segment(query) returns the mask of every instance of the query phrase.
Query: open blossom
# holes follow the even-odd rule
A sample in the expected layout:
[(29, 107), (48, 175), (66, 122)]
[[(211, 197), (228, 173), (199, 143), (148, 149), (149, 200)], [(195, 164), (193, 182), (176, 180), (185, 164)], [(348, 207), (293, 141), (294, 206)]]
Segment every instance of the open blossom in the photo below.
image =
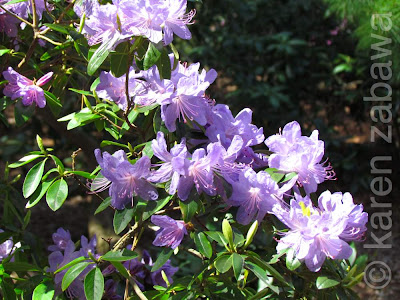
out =
[(53, 72), (49, 72), (43, 76), (38, 80), (36, 82), (29, 79), (13, 70), (13, 68), (9, 66), (8, 70), (3, 72), (4, 79), (8, 80), (8, 85), (4, 88), (3, 92), (5, 96), (9, 97), (13, 100), (22, 97), (22, 101), (23, 105), (28, 106), (32, 105), (34, 102), (38, 107), (42, 108), (46, 105), (46, 101), (43, 89), (40, 87), (44, 85), (52, 78)]
[[(15, 244), (14, 243), (12, 239), (13, 238), (11, 238), (0, 244), (0, 262), (2, 261), (9, 256), (12, 255), (16, 248), (22, 247), (21, 246), (21, 244), (19, 242)], [(4, 230), (0, 229), (0, 233), (4, 232)], [(14, 259), (13, 257), (12, 260)]]
[(121, 150), (118, 151), (111, 155), (107, 152), (101, 153), (100, 149), (96, 149), (95, 152), (96, 159), (101, 167), (101, 173), (110, 183), (109, 193), (111, 197), (111, 204), (118, 209), (123, 209), (127, 203), (132, 203), (134, 195), (140, 197), (145, 200), (156, 200), (158, 196), (157, 190), (146, 179), (150, 172), (150, 160), (146, 155), (137, 160), (135, 164), (131, 164), (127, 159), (126, 154)]
[[(339, 193), (332, 197), (329, 190), (319, 197), (319, 208), (314, 208), (308, 195), (304, 198), (296, 194), (296, 198), (291, 201), (289, 210), (275, 205), (273, 209), (274, 214), (290, 229), (287, 233), (283, 233), (283, 237), (279, 241), (277, 247), (278, 252), (288, 248), (292, 248), (296, 254), (296, 258), (304, 261), (309, 269), (314, 272), (319, 271), (327, 256), (332, 259), (344, 259), (349, 258), (352, 253), (352, 249), (345, 241), (360, 239), (358, 235), (366, 230), (365, 225), (367, 221), (367, 214), (362, 212), (362, 206), (355, 206), (351, 198), (347, 195), (343, 203)], [(350, 210), (343, 209), (343, 206), (352, 207)], [(356, 229), (354, 235), (349, 234), (354, 229)]]
[(332, 179), (335, 175), (330, 165), (326, 166), (321, 161), (324, 154), (324, 142), (318, 139), (318, 130), (314, 130), (310, 137), (302, 136), (300, 125), (295, 121), (289, 123), (283, 128), (282, 133), (271, 136), (265, 140), (265, 143), (273, 153), (269, 158), (269, 166), (287, 172), (297, 172), (299, 184), (303, 186), (307, 194), (317, 191), (317, 185), (328, 179)]
[(172, 195), (176, 193), (180, 177), (183, 176), (188, 175), (188, 171), (190, 162), (187, 158), (188, 154), (184, 139), (180, 144), (175, 145), (168, 153), (166, 143), (163, 132), (157, 132), (157, 139), (152, 141), (152, 148), (155, 156), (164, 161), (158, 170), (152, 172), (148, 179), (149, 181), (153, 182), (162, 183), (167, 182), (171, 180), (170, 184), (168, 188), (168, 193)]
[(153, 245), (158, 246), (165, 246), (170, 247), (174, 249), (179, 246), (184, 236), (187, 232), (184, 221), (177, 221), (173, 219), (168, 216), (163, 216), (153, 215), (151, 218), (151, 222), (161, 228), (157, 233), (155, 240), (153, 241)]
[[(267, 172), (261, 171), (257, 173), (252, 168), (248, 168), (239, 175), (238, 181), (232, 184), (233, 191), (231, 196), (226, 204), (239, 207), (237, 214), (237, 221), (240, 223), (245, 225), (250, 223), (254, 219), (261, 221), (267, 213), (271, 212), (273, 207), (282, 203), (283, 193), (290, 189), (294, 185), (290, 181), (281, 187), (273, 180)], [(293, 181), (296, 180), (294, 177)]]
[(52, 238), (54, 243), (54, 245), (50, 245), (48, 248), (49, 251), (58, 251), (65, 250), (67, 245), (70, 240), (71, 242), (71, 236), (69, 231), (62, 228), (58, 228), (56, 232), (52, 234)]
[(183, 39), (191, 39), (191, 34), (186, 25), (190, 24), (195, 12), (193, 11), (186, 14), (186, 10), (187, 0), (170, 0), (166, 1), (160, 0), (140, 0), (136, 1), (122, 0), (123, 1), (118, 1), (119, 13), (122, 25), (125, 30), (133, 35), (142, 35), (146, 37), (153, 43), (157, 43), (164, 39), (165, 46), (172, 42), (173, 36), (174, 33)]

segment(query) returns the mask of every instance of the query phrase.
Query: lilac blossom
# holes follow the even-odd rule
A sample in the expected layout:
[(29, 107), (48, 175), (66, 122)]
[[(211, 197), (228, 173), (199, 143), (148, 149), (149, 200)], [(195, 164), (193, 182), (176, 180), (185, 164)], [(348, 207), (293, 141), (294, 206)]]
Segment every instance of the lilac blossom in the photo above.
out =
[[(237, 221), (244, 225), (249, 224), (252, 220), (256, 219), (260, 222), (266, 214), (271, 212), (274, 205), (281, 205), (283, 197), (283, 193), (290, 189), (294, 184), (290, 181), (281, 187), (273, 180), (267, 172), (261, 171), (257, 173), (252, 168), (248, 168), (241, 173), (240, 173), (238, 181), (232, 184), (233, 192), (232, 190), (232, 195), (228, 200), (227, 205), (239, 206), (237, 214)], [(292, 181), (296, 181), (295, 177)]]
[(296, 172), (298, 175), (298, 183), (303, 186), (307, 194), (317, 191), (317, 185), (328, 179), (333, 179), (335, 175), (330, 165), (326, 166), (321, 161), (324, 154), (324, 142), (318, 139), (318, 130), (314, 130), (310, 137), (302, 136), (300, 126), (295, 120), (285, 126), (280, 134), (273, 135), (266, 139), (265, 143), (273, 153), (269, 158), (268, 162), (271, 168), (276, 168), (285, 172)]
[(71, 242), (71, 236), (69, 231), (62, 228), (58, 228), (56, 232), (52, 234), (52, 238), (54, 243), (54, 245), (49, 246), (48, 249), (50, 251), (60, 251), (65, 250), (67, 245), (70, 240)]
[(153, 245), (158, 246), (165, 246), (170, 247), (174, 249), (179, 246), (184, 236), (187, 235), (187, 232), (184, 221), (177, 221), (173, 219), (168, 216), (163, 216), (153, 215), (151, 218), (151, 222), (157, 226), (161, 227), (157, 234), (155, 240), (153, 241)]
[(181, 176), (178, 185), (177, 189), (179, 198), (184, 201), (188, 198), (191, 190), (194, 185), (198, 193), (200, 194), (204, 192), (208, 195), (212, 196), (216, 196), (217, 189), (214, 183), (214, 168), (221, 160), (223, 152), (223, 147), (219, 147), (216, 145), (212, 145), (207, 148), (207, 153), (205, 149), (198, 149), (194, 151), (190, 164), (187, 176)]
[[(8, 14), (2, 9), (0, 7), (0, 32), (3, 32), (8, 36), (12, 38), (16, 38), (18, 34), (18, 29), (17, 25), (21, 23), (21, 21), (14, 17)], [(1, 5), (8, 1), (0, 1)]]
[(206, 135), (210, 140), (212, 142), (220, 141), (224, 147), (229, 147), (230, 144), (234, 136), (238, 135), (242, 138), (244, 147), (253, 146), (262, 143), (264, 140), (263, 128), (257, 128), (255, 125), (251, 124), (252, 120), (252, 112), (249, 108), (244, 109), (237, 114), (235, 118), (233, 117), (232, 113), (227, 105), (218, 104), (214, 106), (210, 115), (209, 125), (206, 130)]
[(31, 106), (34, 102), (38, 107), (42, 108), (46, 105), (46, 101), (43, 89), (40, 87), (44, 85), (52, 78), (53, 72), (49, 72), (43, 76), (38, 80), (36, 82), (29, 79), (13, 70), (13, 68), (9, 67), (8, 70), (3, 72), (4, 79), (8, 80), (8, 85), (4, 88), (3, 92), (5, 96), (10, 97), (14, 100), (22, 96), (22, 104), (26, 106)]
[(90, 241), (86, 237), (82, 235), (81, 238), (81, 244), (80, 255), (83, 256), (88, 257), (90, 252), (96, 259), (100, 257), (100, 255), (96, 254), (97, 238), (95, 234)]
[(121, 19), (122, 27), (128, 32), (135, 36), (142, 35), (149, 39), (152, 43), (157, 43), (164, 39), (164, 45), (171, 43), (174, 33), (184, 39), (190, 39), (191, 35), (186, 25), (190, 24), (195, 13), (193, 10), (186, 15), (186, 0), (170, 0), (166, 1), (158, 0), (141, 0), (135, 1), (123, 0), (118, 2), (119, 14)]
[[(15, 250), (16, 249), (20, 247), (22, 247), (21, 246), (20, 242), (19, 242), (15, 244), (14, 243), (12, 239), (13, 238), (11, 238), (0, 244), (0, 262), (2, 261), (9, 256), (12, 255)], [(0, 233), (4, 232), (4, 230), (0, 229)], [(12, 257), (11, 262), (13, 259)]]
[(172, 195), (176, 193), (179, 181), (181, 176), (187, 176), (190, 162), (187, 158), (188, 154), (186, 147), (185, 140), (182, 140), (181, 143), (176, 145), (168, 153), (166, 143), (163, 132), (157, 132), (157, 139), (152, 141), (152, 148), (155, 156), (164, 161), (158, 170), (152, 172), (148, 179), (150, 181), (160, 183), (171, 181), (167, 189), (168, 193)]
[[(72, 240), (69, 240), (63, 252), (59, 251), (52, 252), (49, 256), (48, 260), (50, 266), (47, 272), (54, 272), (61, 267), (72, 261), (80, 256), (79, 251), (75, 251), (75, 246)], [(86, 299), (84, 292), (83, 281), (84, 277), (90, 270), (94, 265), (87, 268), (72, 282), (66, 291), (68, 297), (71, 298)], [(58, 295), (62, 293), (61, 285), (62, 283), (62, 279), (68, 270), (67, 269), (55, 274), (54, 278), (55, 290), (55, 295)]]
[[(291, 200), (290, 208), (284, 208), (280, 206), (274, 206), (273, 212), (289, 229), (287, 233), (282, 233), (283, 237), (278, 241), (277, 250), (279, 252), (290, 247), (294, 250), (297, 259), (304, 261), (309, 269), (314, 272), (319, 271), (327, 256), (332, 259), (344, 259), (349, 258), (352, 253), (352, 249), (345, 241), (353, 240), (359, 238), (359, 233), (364, 231), (367, 216), (366, 213), (362, 213), (362, 206), (355, 206), (347, 194), (346, 199), (343, 203), (341, 195), (337, 194), (333, 197), (328, 190), (326, 193), (319, 198), (320, 207), (314, 208), (309, 196), (303, 197), (295, 193), (296, 199)], [(351, 207), (353, 209), (343, 209), (344, 206)], [(348, 233), (356, 229), (354, 235)]]
[[(110, 100), (117, 104), (119, 108), (125, 111), (128, 106), (128, 101), (126, 97), (126, 75), (116, 78), (109, 72), (102, 71), (99, 77), (101, 82), (97, 85), (96, 90), (97, 95), (101, 98)], [(135, 91), (136, 81), (133, 69), (131, 68), (130, 70), (128, 86), (129, 96), (131, 97), (135, 96)]]
[(95, 152), (96, 159), (101, 167), (101, 173), (110, 183), (109, 193), (111, 197), (111, 205), (118, 209), (123, 209), (125, 205), (133, 201), (133, 195), (138, 196), (145, 200), (155, 200), (159, 197), (156, 188), (151, 185), (146, 179), (150, 173), (150, 160), (146, 155), (137, 160), (134, 165), (128, 161), (125, 153), (121, 150), (118, 151), (111, 155), (107, 152), (101, 153), (100, 149), (96, 149)]
[(351, 194), (347, 192), (343, 194), (340, 192), (332, 193), (328, 190), (319, 195), (318, 202), (319, 209), (324, 211), (331, 212), (334, 218), (340, 218), (347, 217), (348, 219), (347, 225), (339, 237), (345, 241), (362, 240), (367, 229), (366, 224), (368, 220), (368, 214), (365, 212), (363, 212), (363, 204), (355, 205)]

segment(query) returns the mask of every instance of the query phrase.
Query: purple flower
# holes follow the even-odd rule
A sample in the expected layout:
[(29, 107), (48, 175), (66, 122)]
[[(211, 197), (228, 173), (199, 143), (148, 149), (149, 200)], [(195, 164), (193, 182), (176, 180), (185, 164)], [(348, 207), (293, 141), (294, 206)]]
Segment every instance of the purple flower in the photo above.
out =
[(168, 188), (168, 193), (172, 195), (176, 193), (180, 177), (183, 176), (188, 175), (188, 171), (190, 162), (187, 158), (188, 155), (186, 147), (185, 140), (182, 140), (180, 144), (176, 145), (168, 152), (166, 143), (163, 132), (157, 132), (157, 139), (152, 141), (152, 148), (155, 156), (164, 161), (158, 170), (152, 172), (148, 179), (149, 181), (153, 182), (162, 183), (171, 180), (170, 184)]
[(310, 137), (302, 136), (300, 126), (295, 120), (284, 127), (281, 134), (273, 135), (266, 139), (265, 143), (273, 153), (269, 158), (268, 162), (271, 168), (276, 168), (285, 172), (296, 172), (298, 175), (298, 183), (303, 186), (307, 194), (317, 191), (317, 185), (328, 179), (333, 179), (335, 175), (330, 165), (326, 166), (321, 161), (324, 154), (324, 142), (318, 139), (318, 130), (313, 131)]
[[(14, 243), (12, 239), (13, 238), (11, 238), (0, 244), (0, 262), (2, 261), (9, 256), (12, 255), (15, 250), (16, 249), (20, 247), (21, 245), (19, 242), (15, 244)], [(4, 232), (4, 230), (0, 229), (0, 233)], [(14, 258), (11, 259), (11, 260), (12, 261)]]
[(52, 234), (52, 238), (54, 243), (54, 245), (49, 246), (48, 249), (50, 251), (58, 251), (65, 250), (67, 245), (70, 240), (71, 242), (71, 236), (69, 231), (67, 229), (67, 231), (62, 228), (58, 228), (56, 232)]
[(363, 212), (363, 204), (355, 205), (351, 194), (347, 192), (343, 194), (340, 192), (332, 193), (327, 190), (320, 195), (318, 199), (318, 203), (319, 209), (324, 211), (331, 212), (334, 218), (342, 218), (347, 217), (348, 219), (347, 225), (339, 237), (345, 241), (362, 240), (367, 229), (366, 224), (368, 220), (368, 214), (365, 212)]
[(133, 195), (138, 196), (145, 200), (155, 200), (159, 197), (157, 191), (146, 179), (150, 172), (150, 160), (146, 155), (137, 160), (135, 164), (133, 165), (128, 161), (125, 153), (121, 150), (118, 151), (111, 155), (107, 152), (101, 153), (100, 149), (96, 149), (95, 152), (96, 159), (101, 167), (101, 174), (111, 183), (109, 193), (112, 199), (111, 204), (118, 209), (123, 209), (129, 202), (133, 201)]
[(103, 299), (112, 300), (121, 300), (123, 299), (122, 296), (118, 295), (117, 292), (117, 284), (114, 280), (110, 279), (108, 279), (105, 283), (104, 288), (104, 292)]
[(39, 87), (44, 85), (49, 81), (53, 74), (53, 72), (50, 72), (41, 77), (40, 79), (35, 82), (18, 73), (9, 66), (8, 70), (3, 72), (4, 78), (9, 81), (7, 85), (3, 91), (4, 95), (14, 100), (20, 97), (23, 97), (22, 101), (23, 105), (28, 106), (34, 103), (39, 107), (42, 108), (46, 105), (46, 102), (43, 89)]
[(189, 171), (187, 176), (181, 176), (178, 185), (177, 189), (179, 198), (184, 201), (188, 198), (193, 185), (195, 186), (198, 193), (200, 194), (204, 191), (207, 195), (214, 196), (216, 195), (217, 189), (214, 183), (214, 167), (221, 161), (223, 153), (223, 147), (215, 144), (210, 144), (207, 148), (207, 153), (205, 149), (199, 149), (195, 150), (192, 156), (192, 160), (190, 162)]
[(20, 21), (16, 18), (8, 14), (3, 10), (0, 7), (0, 32), (4, 32), (7, 36), (14, 38), (17, 37), (18, 32), (18, 28), (17, 25), (22, 21)]
[(101, 255), (96, 254), (95, 255), (97, 243), (97, 238), (95, 234), (90, 241), (84, 236), (82, 234), (81, 239), (81, 244), (80, 255), (83, 256), (87, 257), (89, 256), (89, 252), (96, 258), (97, 258)]
[(141, 0), (135, 1), (123, 0), (118, 2), (119, 11), (122, 27), (128, 32), (135, 36), (142, 35), (148, 38), (151, 42), (156, 43), (160, 42), (163, 38), (163, 31), (164, 33), (164, 45), (171, 43), (174, 33), (184, 39), (190, 39), (191, 35), (186, 25), (188, 24), (192, 24), (191, 21), (196, 11), (192, 11), (185, 15), (187, 0), (170, 0), (166, 1), (158, 0)]
[(153, 242), (153, 245), (158, 246), (165, 246), (170, 247), (174, 249), (179, 246), (184, 236), (187, 232), (184, 221), (177, 221), (173, 219), (168, 216), (163, 216), (153, 215), (151, 218), (151, 222), (162, 228), (157, 232), (157, 236)]
[(293, 186), (292, 182), (288, 182), (280, 188), (277, 183), (273, 180), (267, 172), (261, 171), (257, 173), (252, 168), (248, 168), (239, 175), (239, 180), (232, 184), (233, 191), (231, 196), (226, 204), (239, 207), (237, 214), (237, 221), (240, 223), (245, 225), (250, 223), (255, 217), (259, 222), (264, 218), (265, 214), (271, 212), (274, 205), (281, 204), (284, 192), (288, 190)]
[[(61, 267), (72, 261), (80, 256), (79, 251), (75, 251), (75, 247), (74, 242), (70, 240), (67, 244), (65, 248), (63, 253), (60, 251), (55, 251), (50, 254), (48, 259), (50, 267), (49, 266), (48, 272), (54, 272)], [(86, 268), (71, 284), (66, 291), (68, 297), (71, 298), (86, 299), (84, 292), (83, 282), (84, 276), (95, 266), (93, 265)], [(67, 269), (55, 274), (54, 278), (55, 290), (55, 295), (58, 295), (62, 293), (61, 285), (62, 283), (62, 279), (68, 270)]]
[(233, 117), (232, 113), (227, 105), (218, 104), (214, 106), (210, 115), (209, 125), (206, 130), (206, 136), (213, 142), (220, 141), (224, 147), (229, 147), (230, 144), (234, 136), (238, 135), (242, 138), (244, 147), (256, 145), (262, 143), (264, 140), (263, 128), (257, 128), (255, 125), (251, 124), (252, 118), (252, 111), (247, 108), (239, 112), (235, 118)]
[[(126, 75), (117, 78), (112, 75), (111, 72), (106, 72), (102, 71), (100, 75), (100, 82), (96, 88), (96, 91), (99, 97), (104, 99), (108, 99), (116, 103), (120, 109), (125, 111), (128, 106), (128, 101), (126, 97), (126, 88), (125, 84), (126, 80)], [(135, 96), (135, 88), (136, 82), (133, 69), (131, 68), (129, 76), (129, 96), (131, 97)]]
[(282, 233), (283, 237), (279, 241), (277, 247), (278, 252), (288, 248), (292, 248), (296, 254), (296, 258), (300, 260), (304, 260), (307, 266), (311, 271), (315, 272), (319, 271), (327, 256), (332, 259), (344, 259), (349, 258), (352, 253), (352, 248), (343, 240), (350, 240), (359, 239), (359, 235), (365, 231), (365, 224), (367, 220), (367, 214), (362, 212), (362, 206), (355, 206), (352, 201), (350, 194), (346, 195), (346, 200), (343, 201), (341, 194), (332, 194), (328, 191), (320, 195), (318, 208), (313, 207), (312, 203), (309, 196), (302, 197), (296, 193), (296, 200), (292, 200), (289, 209), (276, 206), (273, 209), (274, 214), (290, 229), (288, 233)]
[(162, 267), (155, 271), (150, 274), (151, 280), (153, 285), (157, 285), (165, 287), (167, 287), (167, 285), (165, 281), (162, 276), (162, 270), (165, 273), (170, 284), (174, 283), (173, 282), (172, 277), (179, 269), (180, 268), (171, 266), (171, 264), (170, 260), (167, 260), (167, 261)]

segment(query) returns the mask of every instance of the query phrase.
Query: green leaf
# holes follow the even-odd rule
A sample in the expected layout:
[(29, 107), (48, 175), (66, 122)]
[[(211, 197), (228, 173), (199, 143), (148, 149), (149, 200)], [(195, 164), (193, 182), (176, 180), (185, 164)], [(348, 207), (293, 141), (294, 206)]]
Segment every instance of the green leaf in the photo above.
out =
[(166, 48), (163, 48), (162, 50), (160, 59), (157, 62), (157, 67), (159, 71), (161, 78), (166, 79), (170, 79), (171, 77), (171, 62), (167, 51)]
[(150, 68), (154, 65), (155, 65), (158, 60), (159, 60), (161, 56), (161, 52), (155, 47), (153, 43), (149, 43), (149, 45), (145, 55), (144, 58), (143, 64), (144, 70), (148, 70)]
[(265, 270), (269, 272), (271, 275), (282, 283), (287, 286), (291, 286), (289, 284), (281, 274), (273, 267), (269, 264), (257, 257), (253, 255), (250, 257), (249, 257), (255, 264), (261, 267)]
[(47, 281), (41, 283), (34, 289), (32, 297), (32, 300), (52, 300), (55, 292), (53, 283), (51, 282), (53, 281)]
[[(167, 197), (160, 199), (156, 201), (146, 201), (146, 206), (145, 210), (142, 214), (142, 220), (144, 221), (151, 217), (152, 215), (160, 210), (168, 204), (173, 197), (173, 195), (168, 195)], [(155, 207), (154, 205), (155, 203)]]
[[(131, 110), (128, 115), (128, 119), (131, 124), (133, 124), (136, 119), (139, 115), (140, 113), (136, 110)], [(125, 121), (122, 126), (122, 130), (123, 129), (127, 131), (129, 131), (130, 128), (127, 122)]]
[(172, 254), (174, 250), (170, 248), (164, 248), (158, 256), (157, 259), (151, 269), (151, 272), (153, 272), (157, 270), (163, 266), (170, 257)]
[(221, 232), (213, 231), (206, 231), (205, 233), (212, 239), (222, 246), (225, 246), (229, 251), (228, 242), (224, 236)]
[(102, 260), (112, 262), (117, 261), (121, 262), (122, 261), (127, 261), (135, 258), (138, 256), (137, 253), (134, 252), (127, 249), (124, 249), (120, 251), (110, 251), (101, 257)]
[(29, 171), (26, 176), (23, 185), (23, 194), (25, 198), (27, 198), (33, 194), (38, 187), (40, 183), (42, 176), (43, 176), (45, 164), (47, 159), (46, 159), (42, 161), (33, 166)]
[(94, 97), (93, 96), (92, 92), (81, 90), (76, 89), (72, 88), (70, 88), (68, 89), (74, 92), (82, 95), (90, 96)]
[(8, 2), (3, 5), (9, 5), (18, 3), (27, 1), (29, 0), (12, 0)]
[(7, 282), (3, 280), (1, 282), (1, 287), (2, 295), (4, 300), (15, 300), (17, 299), (12, 285)]
[(134, 208), (126, 208), (122, 210), (116, 210), (114, 215), (113, 224), (114, 230), (116, 234), (118, 234), (122, 232), (127, 226), (132, 219), (134, 214)]
[(56, 24), (44, 23), (46, 24), (42, 24), (44, 25), (51, 29), (52, 30), (68, 35), (69, 34), (69, 30), (63, 26)]
[(263, 283), (276, 293), (279, 294), (279, 288), (276, 286), (272, 285), (272, 281), (271, 278), (268, 277), (266, 271), (261, 267), (256, 264), (249, 262), (246, 261), (245, 265), (247, 269), (248, 269), (254, 273)]
[(103, 140), (100, 145), (100, 147), (104, 147), (108, 146), (113, 145), (120, 147), (122, 147), (128, 149), (130, 148), (127, 145), (119, 143), (113, 141)]
[(250, 245), (253, 240), (254, 237), (257, 232), (258, 226), (258, 222), (257, 220), (253, 222), (253, 223), (249, 229), (246, 236), (246, 241), (244, 245), (244, 249), (245, 249)]
[(11, 52), (11, 49), (0, 49), (0, 56), (2, 56), (7, 53)]
[(81, 171), (68, 171), (68, 173), (74, 174), (85, 178), (88, 179), (93, 179), (97, 176), (91, 174), (87, 172)]
[(184, 221), (187, 222), (191, 221), (192, 218), (195, 214), (198, 208), (198, 206), (197, 202), (192, 199), (189, 198), (188, 200), (184, 201), (179, 200), (179, 206), (180, 206)]
[(50, 156), (57, 167), (57, 170), (62, 174), (64, 173), (65, 169), (64, 165), (59, 158), (54, 155), (50, 155)]
[(94, 214), (95, 215), (103, 211), (110, 206), (111, 202), (111, 197), (107, 197), (103, 202), (99, 205)]
[(62, 280), (62, 286), (61, 284), (62, 290), (63, 291), (65, 291), (69, 286), (84, 270), (87, 267), (91, 264), (95, 263), (93, 262), (81, 262), (71, 267), (65, 274)]
[(286, 182), (290, 180), (296, 176), (298, 174), (295, 172), (291, 172), (287, 174), (285, 174), (285, 175), (281, 182)]
[(233, 240), (233, 233), (232, 228), (228, 220), (226, 219), (225, 218), (222, 222), (222, 231), (224, 236), (228, 242), (231, 249), (233, 249), (234, 245)]
[(117, 40), (120, 38), (119, 34), (114, 34), (112, 38), (103, 42), (100, 46), (94, 53), (91, 57), (88, 64), (87, 71), (88, 75), (93, 75), (96, 71), (106, 59), (112, 48)]
[(338, 285), (339, 283), (338, 281), (331, 279), (325, 276), (319, 276), (316, 281), (316, 285), (317, 289), (324, 289), (332, 287)]
[(96, 268), (91, 270), (86, 276), (84, 282), (84, 290), (86, 298), (86, 299), (91, 300), (101, 300), (103, 295), (104, 289), (104, 278), (100, 269), (96, 267)]
[(46, 91), (44, 91), (46, 102), (49, 106), (50, 109), (55, 117), (57, 117), (60, 113), (62, 109), (62, 105), (60, 101), (55, 95), (50, 92)]
[(220, 273), (224, 273), (228, 271), (232, 266), (232, 260), (231, 255), (221, 255), (215, 260), (214, 264), (216, 268)]
[(243, 268), (244, 260), (242, 256), (236, 253), (233, 253), (231, 256), (233, 269), (236, 280), (240, 279), (239, 278)]
[(7, 166), (10, 168), (17, 168), (21, 166), (25, 165), (37, 159), (37, 158), (44, 157), (44, 155), (42, 154), (35, 154), (33, 155), (28, 155), (23, 157), (16, 162), (9, 165)]
[(125, 267), (121, 262), (116, 261), (112, 261), (111, 263), (118, 271), (122, 276), (128, 279), (130, 278), (130, 276)]
[(286, 256), (286, 266), (289, 270), (293, 271), (299, 267), (300, 267), (301, 263), (295, 256), (294, 251), (293, 249), (289, 249)]
[(46, 194), (46, 200), (49, 207), (54, 211), (58, 210), (62, 205), (66, 199), (68, 195), (68, 186), (66, 182), (63, 178), (61, 178), (53, 183), (48, 190)]
[(12, 271), (19, 272), (38, 271), (40, 271), (41, 270), (37, 267), (31, 264), (24, 262), (9, 262), (3, 264), (4, 269), (8, 272), (14, 272)]
[(22, 103), (22, 101), (18, 101), (15, 106), (14, 109), (14, 113), (15, 121), (17, 126), (21, 126), (30, 119), (33, 115), (35, 111), (35, 105), (25, 106)]
[(129, 55), (130, 43), (128, 40), (127, 42), (121, 43), (116, 47), (115, 52), (111, 52), (110, 59), (111, 63), (110, 65), (112, 74), (116, 77), (120, 77), (125, 74), (126, 74), (128, 67), (128, 61)]
[(212, 254), (212, 248), (211, 244), (204, 233), (202, 232), (201, 232), (196, 235), (195, 236), (194, 240), (198, 250), (202, 254), (206, 257), (209, 258), (211, 258)]
[(63, 266), (58, 269), (53, 273), (56, 274), (66, 269), (79, 263), (88, 259), (88, 258), (82, 256), (80, 257), (79, 257), (75, 259)]
[(100, 78), (97, 78), (92, 84), (90, 88), (90, 91), (94, 92), (97, 86), (100, 82)]

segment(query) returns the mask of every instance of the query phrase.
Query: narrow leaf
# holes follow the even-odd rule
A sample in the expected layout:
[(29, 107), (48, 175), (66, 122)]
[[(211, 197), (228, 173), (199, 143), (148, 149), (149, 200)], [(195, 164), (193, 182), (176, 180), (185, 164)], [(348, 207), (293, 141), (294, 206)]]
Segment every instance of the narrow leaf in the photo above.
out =
[(24, 181), (23, 186), (23, 194), (25, 198), (27, 198), (33, 194), (39, 185), (42, 177), (43, 175), (45, 164), (47, 159), (46, 159), (34, 165), (27, 174)]
[(65, 274), (62, 280), (62, 290), (65, 291), (70, 285), (84, 270), (87, 267), (91, 264), (93, 264), (93, 262), (81, 262), (71, 267)]

